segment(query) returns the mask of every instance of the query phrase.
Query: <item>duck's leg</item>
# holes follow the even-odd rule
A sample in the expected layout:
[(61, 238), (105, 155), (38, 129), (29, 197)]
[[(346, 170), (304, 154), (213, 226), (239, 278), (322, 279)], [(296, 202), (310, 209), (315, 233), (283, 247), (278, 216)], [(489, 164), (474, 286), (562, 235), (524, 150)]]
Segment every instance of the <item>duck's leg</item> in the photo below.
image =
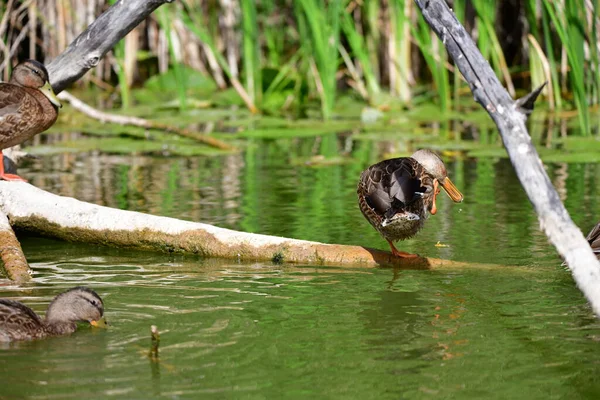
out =
[(390, 245), (392, 254), (397, 257), (404, 258), (415, 258), (420, 257), (416, 254), (414, 254), (401, 251), (398, 250), (391, 241), (386, 239)]
[(26, 180), (17, 175), (13, 174), (9, 174), (5, 173), (4, 166), (4, 157), (2, 153), (2, 150), (0, 150), (0, 180), (13, 181), (20, 181), (27, 182)]

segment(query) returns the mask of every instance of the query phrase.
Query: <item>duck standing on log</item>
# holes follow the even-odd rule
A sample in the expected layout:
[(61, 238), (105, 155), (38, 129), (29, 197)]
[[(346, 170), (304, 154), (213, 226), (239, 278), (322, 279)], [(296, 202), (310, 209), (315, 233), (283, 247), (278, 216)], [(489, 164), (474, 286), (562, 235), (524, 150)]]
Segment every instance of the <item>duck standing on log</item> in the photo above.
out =
[(0, 180), (19, 181), (25, 181), (24, 179), (14, 174), (5, 173), (3, 159), (2, 150), (21, 143), (46, 130), (53, 125), (56, 120), (61, 103), (55, 95), (49, 82), (48, 73), (44, 65), (34, 60), (27, 60), (16, 66), (8, 83), (0, 83)]
[(378, 232), (388, 241), (393, 255), (406, 258), (418, 257), (418, 255), (404, 252), (397, 250), (393, 242), (410, 238), (420, 230), (429, 214), (435, 214), (437, 210), (435, 201), (441, 185), (454, 202), (462, 202), (463, 196), (447, 175), (446, 167), (438, 155), (428, 150), (419, 150), (410, 157), (396, 158), (382, 161), (367, 168), (361, 175), (357, 190), (359, 207), (365, 217)]

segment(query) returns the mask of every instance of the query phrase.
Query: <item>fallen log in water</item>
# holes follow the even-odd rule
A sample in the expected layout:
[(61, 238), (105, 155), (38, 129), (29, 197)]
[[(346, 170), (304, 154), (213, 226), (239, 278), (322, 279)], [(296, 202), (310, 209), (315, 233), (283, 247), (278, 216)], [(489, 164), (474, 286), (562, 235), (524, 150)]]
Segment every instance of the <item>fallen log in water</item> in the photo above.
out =
[(316, 265), (331, 265), (365, 267), (390, 266), (423, 269), (464, 266), (468, 263), (430, 258), (400, 259), (388, 252), (356, 246), (330, 244), (235, 231), (206, 224), (105, 207), (50, 193), (23, 182), (0, 182), (0, 210), (10, 218), (11, 225), (17, 230), (69, 241), (137, 249), (200, 255), (207, 257), (217, 257), (245, 261), (286, 262)]

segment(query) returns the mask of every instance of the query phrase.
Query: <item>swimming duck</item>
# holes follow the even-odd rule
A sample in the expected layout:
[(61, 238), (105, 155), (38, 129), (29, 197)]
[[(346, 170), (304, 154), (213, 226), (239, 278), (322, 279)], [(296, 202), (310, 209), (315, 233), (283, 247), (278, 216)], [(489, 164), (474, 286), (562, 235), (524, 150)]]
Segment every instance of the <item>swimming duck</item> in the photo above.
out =
[(86, 287), (75, 287), (56, 296), (49, 305), (46, 314), (45, 319), (41, 319), (34, 311), (20, 302), (0, 298), (0, 342), (9, 342), (19, 340), (30, 340), (53, 336), (69, 334), (73, 333), (77, 328), (76, 322), (88, 322), (94, 326), (105, 326), (106, 322), (103, 316), (104, 311), (103, 302), (96, 292)]
[(2, 150), (23, 142), (53, 125), (57, 118), (58, 110), (62, 105), (54, 93), (49, 83), (48, 73), (44, 65), (34, 60), (27, 60), (16, 66), (8, 83), (0, 83), (0, 179), (12, 181), (25, 181), (24, 179), (14, 174), (5, 173), (3, 160)]
[(600, 261), (600, 223), (598, 223), (591, 231), (586, 238), (588, 241), (594, 253)]
[(388, 241), (393, 255), (406, 258), (419, 257), (415, 255), (397, 250), (393, 242), (406, 239), (416, 234), (422, 227), (429, 214), (436, 214), (436, 197), (440, 190), (439, 185), (443, 187), (451, 199), (455, 202), (460, 202), (464, 199), (462, 194), (447, 176), (446, 168), (442, 160), (434, 152), (427, 150), (419, 150), (410, 157), (396, 158), (382, 161), (367, 168), (361, 175), (357, 190), (359, 207), (365, 217), (378, 232)]

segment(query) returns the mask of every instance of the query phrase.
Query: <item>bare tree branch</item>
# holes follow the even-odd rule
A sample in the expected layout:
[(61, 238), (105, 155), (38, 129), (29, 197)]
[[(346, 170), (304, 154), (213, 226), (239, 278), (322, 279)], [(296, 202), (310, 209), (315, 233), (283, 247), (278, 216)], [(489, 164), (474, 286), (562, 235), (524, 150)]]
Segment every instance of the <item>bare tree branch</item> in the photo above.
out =
[(425, 19), (444, 44), (455, 63), (469, 84), (476, 101), (482, 105), (497, 125), (504, 144), (520, 181), (535, 209), (542, 229), (561, 255), (566, 261), (578, 286), (590, 302), (596, 314), (600, 316), (600, 262), (597, 260), (579, 228), (574, 224), (551, 183), (525, 126), (526, 116), (522, 108), (525, 104), (530, 110), (534, 105), (528, 98), (520, 102), (516, 103), (502, 86), (488, 63), (479, 51), (477, 47), (444, 0), (415, 0)]
[(80, 78), (90, 69), (96, 66), (103, 56), (121, 39), (160, 6), (174, 0), (119, 0), (102, 14), (82, 33), (73, 41), (63, 53), (46, 66), (48, 70), (52, 86), (55, 92), (58, 93)]

